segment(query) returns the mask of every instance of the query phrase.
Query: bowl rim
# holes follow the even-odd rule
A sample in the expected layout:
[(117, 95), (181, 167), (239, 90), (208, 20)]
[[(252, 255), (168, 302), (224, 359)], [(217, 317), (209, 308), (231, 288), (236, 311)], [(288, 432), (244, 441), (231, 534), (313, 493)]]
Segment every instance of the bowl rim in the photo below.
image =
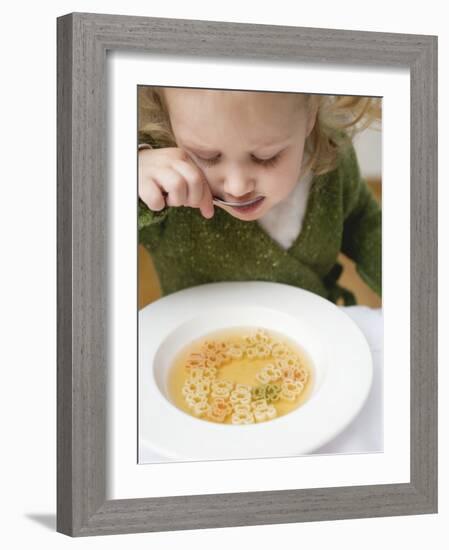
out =
[[(284, 426), (287, 440), (295, 424), (309, 415), (319, 418), (320, 414), (314, 410), (321, 401), (332, 394), (327, 387), (333, 378), (326, 376), (320, 389), (321, 398), (315, 396), (315, 389), (303, 404), (286, 414), (267, 422), (237, 425), (216, 423), (198, 418), (180, 409), (163, 394), (155, 377), (155, 367), (143, 370), (143, 346), (139, 346), (139, 441), (168, 457), (180, 457), (185, 460), (232, 458), (258, 458), (257, 449), (261, 446), (252, 441), (263, 434), (273, 439), (273, 432)], [(297, 454), (307, 453), (331, 440), (347, 426), (359, 412), (366, 400), (372, 383), (373, 370), (371, 353), (367, 341), (358, 326), (334, 304), (308, 291), (280, 283), (252, 282), (248, 283), (210, 283), (171, 294), (144, 308), (139, 313), (139, 337), (144, 331), (148, 323), (158, 317), (156, 333), (160, 339), (152, 347), (152, 359), (164, 340), (160, 336), (172, 334), (182, 325), (186, 326), (197, 321), (198, 317), (210, 309), (210, 295), (212, 290), (221, 297), (217, 301), (226, 304), (227, 309), (260, 309), (260, 303), (254, 307), (255, 299), (265, 295), (264, 303), (273, 305), (272, 294), (289, 298), (286, 303), (296, 302), (307, 308), (314, 308), (320, 313), (326, 312), (330, 320), (338, 320), (339, 328), (343, 325), (350, 338), (353, 350), (355, 346), (364, 359), (364, 369), (358, 396), (346, 408), (345, 413), (333, 427), (325, 430), (321, 438), (309, 436), (310, 444), (297, 445)], [(227, 434), (230, 447), (240, 444), (247, 447), (238, 453), (221, 449), (225, 456), (220, 456), (216, 441), (209, 442), (209, 438), (218, 438), (223, 433)], [(186, 301), (191, 307), (188, 315), (184, 314), (183, 322), (173, 321), (168, 314), (173, 307), (179, 312)], [(163, 416), (170, 434), (181, 439), (182, 445), (175, 445), (155, 424)], [(153, 384), (146, 394), (142, 394), (141, 378), (149, 370), (153, 379)], [(188, 434), (201, 442), (202, 451), (196, 454), (194, 448), (184, 440)], [(278, 451), (268, 451), (269, 456), (291, 456), (290, 445), (286, 444)], [(325, 359), (329, 356), (329, 342), (337, 344), (331, 334), (326, 333)], [(286, 314), (285, 306), (277, 307), (281, 315)], [(342, 347), (334, 346), (332, 351), (342, 353)], [(239, 305), (229, 307), (230, 300)], [(278, 445), (282, 437), (274, 437)], [(308, 353), (307, 346), (298, 343)], [(149, 417), (143, 416), (152, 409)], [(216, 299), (213, 308), (217, 310)], [(257, 326), (265, 326), (260, 321)]]

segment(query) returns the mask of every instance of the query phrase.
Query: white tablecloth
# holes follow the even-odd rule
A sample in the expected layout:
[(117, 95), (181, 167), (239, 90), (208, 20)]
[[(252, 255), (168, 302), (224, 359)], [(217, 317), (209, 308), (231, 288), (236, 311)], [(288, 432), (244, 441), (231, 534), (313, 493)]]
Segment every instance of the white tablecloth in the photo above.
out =
[[(346, 429), (332, 440), (310, 454), (330, 454), (343, 453), (347, 454), (381, 452), (383, 451), (383, 375), (383, 314), (381, 309), (375, 309), (364, 306), (339, 306), (359, 327), (364, 334), (370, 347), (373, 359), (373, 381), (369, 395), (359, 414)], [(169, 462), (170, 460), (159, 455), (141, 443), (139, 453), (139, 463)]]
[(369, 344), (373, 360), (373, 383), (367, 401), (358, 415), (347, 428), (331, 441), (311, 454), (359, 453), (364, 452), (383, 452), (383, 314), (382, 309), (375, 309), (364, 306), (352, 306), (346, 307), (340, 306), (340, 309), (350, 316), (363, 332)]

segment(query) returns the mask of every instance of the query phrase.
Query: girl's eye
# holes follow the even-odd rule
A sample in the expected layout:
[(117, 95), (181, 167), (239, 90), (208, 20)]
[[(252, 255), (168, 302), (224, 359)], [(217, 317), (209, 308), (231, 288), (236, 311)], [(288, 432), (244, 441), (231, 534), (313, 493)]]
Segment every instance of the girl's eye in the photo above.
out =
[[(280, 153), (270, 158), (266, 159), (261, 159), (253, 156), (252, 158), (254, 162), (260, 165), (265, 167), (269, 167), (274, 166), (278, 162), (280, 158)], [(207, 159), (199, 157), (198, 158), (201, 162), (208, 166), (214, 165), (218, 163), (220, 159), (219, 155), (218, 157)]]
[(266, 159), (261, 159), (254, 157), (253, 158), (253, 159), (256, 163), (266, 167), (270, 167), (276, 165), (280, 158), (280, 154), (278, 152), (278, 154), (270, 158)]
[(201, 162), (208, 166), (211, 166), (219, 162), (219, 157), (216, 157), (208, 159), (197, 157)]

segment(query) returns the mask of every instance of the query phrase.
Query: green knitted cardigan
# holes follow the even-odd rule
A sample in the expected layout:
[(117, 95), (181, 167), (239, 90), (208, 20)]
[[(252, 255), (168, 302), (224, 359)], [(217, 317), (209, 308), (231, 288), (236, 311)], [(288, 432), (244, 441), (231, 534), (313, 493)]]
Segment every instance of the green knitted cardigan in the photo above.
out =
[(360, 277), (381, 297), (381, 211), (374, 196), (361, 175), (353, 145), (340, 149), (337, 166), (333, 171), (313, 178), (301, 231), (291, 247), (286, 250), (270, 237), (256, 221), (241, 221), (217, 206), (213, 219), (205, 219), (197, 208), (181, 207), (166, 207), (160, 211), (151, 211), (142, 200), (138, 197), (138, 219), (139, 241), (150, 253), (160, 280), (162, 294), (166, 295), (192, 286), (221, 281), (272, 281), (307, 289), (335, 303), (341, 297), (345, 305), (352, 305), (356, 303), (353, 293), (337, 284), (343, 267), (336, 260), (340, 251), (353, 260)]

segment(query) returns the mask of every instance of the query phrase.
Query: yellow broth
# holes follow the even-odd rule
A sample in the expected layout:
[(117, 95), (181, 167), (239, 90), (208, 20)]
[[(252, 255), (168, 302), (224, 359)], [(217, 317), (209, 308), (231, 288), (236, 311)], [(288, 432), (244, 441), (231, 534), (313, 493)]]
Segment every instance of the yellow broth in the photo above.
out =
[[(209, 333), (203, 337), (192, 342), (178, 353), (169, 372), (168, 383), (168, 389), (169, 397), (173, 404), (186, 413), (200, 418), (207, 421), (217, 421), (206, 414), (194, 414), (192, 406), (187, 403), (186, 398), (183, 394), (183, 387), (190, 376), (190, 372), (186, 364), (193, 354), (201, 353), (205, 342), (225, 342), (225, 344), (246, 346), (245, 337), (256, 334), (257, 327), (237, 327)], [(292, 400), (282, 398), (270, 403), (276, 410), (276, 417), (282, 416), (296, 409), (306, 401), (310, 395), (313, 385), (313, 373), (312, 362), (306, 353), (288, 338), (274, 331), (265, 329), (259, 329), (270, 338), (268, 344), (279, 344), (284, 345), (291, 357), (297, 357), (302, 369), (306, 371), (307, 375), (302, 391)], [(263, 358), (248, 358), (245, 352), (242, 358), (233, 358), (227, 363), (217, 367), (215, 381), (229, 380), (236, 384), (244, 384), (252, 387), (265, 385), (256, 379), (256, 374), (266, 366), (273, 363), (273, 355)], [(219, 423), (233, 424), (231, 411), (227, 413), (226, 417), (221, 419)], [(285, 378), (280, 378), (275, 384), (281, 386)], [(209, 392), (206, 403), (213, 403)], [(251, 403), (257, 399), (252, 398)]]

